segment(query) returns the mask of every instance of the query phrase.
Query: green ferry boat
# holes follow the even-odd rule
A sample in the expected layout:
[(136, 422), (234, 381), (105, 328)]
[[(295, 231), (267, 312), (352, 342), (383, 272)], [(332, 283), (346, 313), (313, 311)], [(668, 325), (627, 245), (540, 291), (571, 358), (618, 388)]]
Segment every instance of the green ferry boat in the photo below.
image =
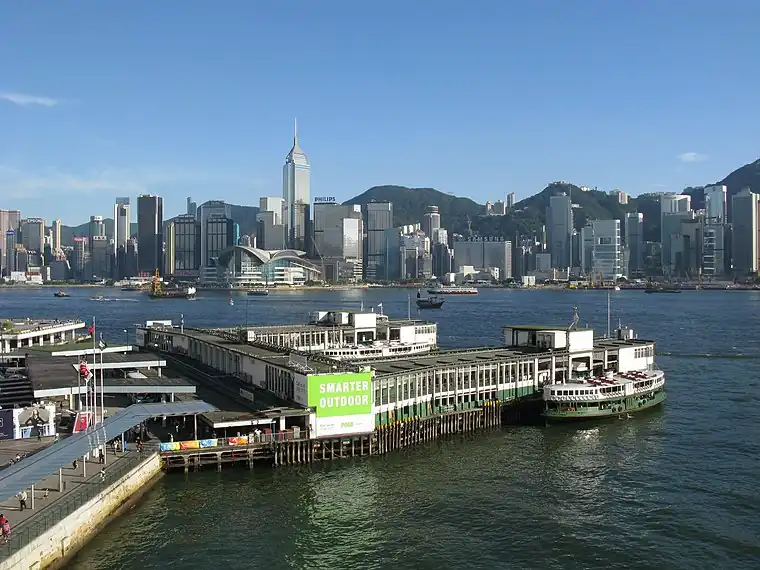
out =
[(545, 406), (543, 415), (547, 422), (563, 422), (609, 418), (627, 417), (631, 414), (655, 407), (666, 401), (666, 393), (664, 389), (665, 375), (662, 370), (633, 371), (621, 373), (609, 372), (600, 377), (583, 379), (574, 379), (570, 382), (544, 386), (544, 400)]

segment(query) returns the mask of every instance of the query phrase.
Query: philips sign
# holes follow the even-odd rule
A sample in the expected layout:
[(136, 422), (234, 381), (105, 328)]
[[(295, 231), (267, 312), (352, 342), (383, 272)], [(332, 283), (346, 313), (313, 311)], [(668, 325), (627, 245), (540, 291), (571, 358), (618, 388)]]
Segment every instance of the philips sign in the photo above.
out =
[(316, 197), (315, 196), (314, 201), (315, 204), (320, 203), (336, 203), (336, 198), (334, 197)]

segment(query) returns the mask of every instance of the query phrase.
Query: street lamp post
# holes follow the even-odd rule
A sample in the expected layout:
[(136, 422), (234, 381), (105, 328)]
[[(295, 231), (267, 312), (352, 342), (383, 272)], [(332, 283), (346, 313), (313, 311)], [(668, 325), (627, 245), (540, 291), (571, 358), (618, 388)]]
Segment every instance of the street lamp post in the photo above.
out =
[(124, 329), (123, 332), (125, 335), (125, 346), (129, 344), (128, 337), (128, 330), (126, 329)]

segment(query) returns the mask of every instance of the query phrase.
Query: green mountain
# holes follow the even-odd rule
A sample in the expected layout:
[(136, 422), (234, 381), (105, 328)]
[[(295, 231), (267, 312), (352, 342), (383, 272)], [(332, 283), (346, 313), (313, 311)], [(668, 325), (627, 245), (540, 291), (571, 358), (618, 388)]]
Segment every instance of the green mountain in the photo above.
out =
[(387, 185), (373, 187), (344, 203), (365, 205), (371, 202), (391, 201), (393, 205), (394, 226), (398, 226), (421, 222), (428, 206), (434, 205), (438, 206), (441, 219), (441, 226), (445, 228), (466, 228), (468, 218), (473, 219), (485, 212), (485, 207), (468, 198), (454, 196), (431, 188), (410, 188), (401, 186)]
[[(723, 179), (712, 184), (727, 186), (728, 203), (727, 204), (729, 221), (732, 217), (732, 197), (745, 187), (750, 187), (755, 193), (760, 193), (760, 158), (735, 170)], [(697, 209), (703, 209), (705, 204), (704, 197), (704, 187), (691, 187), (684, 190), (682, 194), (689, 194), (692, 198), (692, 208)]]

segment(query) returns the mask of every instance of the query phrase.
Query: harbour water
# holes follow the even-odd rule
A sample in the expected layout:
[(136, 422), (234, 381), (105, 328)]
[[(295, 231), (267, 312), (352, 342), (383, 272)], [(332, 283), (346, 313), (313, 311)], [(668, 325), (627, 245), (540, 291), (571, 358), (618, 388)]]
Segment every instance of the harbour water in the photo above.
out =
[[(630, 419), (585, 426), (515, 427), (458, 438), (378, 458), (253, 472), (243, 469), (166, 476), (134, 509), (103, 531), (69, 566), (76, 570), (193, 568), (346, 569), (404, 568), (669, 569), (757, 568), (760, 562), (760, 495), (757, 484), (760, 467), (760, 343), (760, 292), (686, 292), (680, 295), (648, 295), (632, 291), (612, 293), (613, 329), (619, 318), (645, 338), (658, 340), (658, 364), (667, 372), (669, 400), (664, 408)], [(310, 310), (383, 306), (384, 312), (400, 318), (407, 315), (408, 291), (379, 289), (333, 292), (274, 292), (267, 297), (239, 297), (231, 307), (226, 294), (202, 292), (197, 300), (151, 301), (145, 294), (107, 290), (105, 301), (89, 301), (95, 290), (71, 289), (72, 298), (55, 299), (50, 289), (25, 291), (0, 289), (0, 316), (95, 318), (107, 341), (120, 343), (135, 333), (132, 325), (150, 319), (185, 319), (186, 326), (234, 326), (248, 324), (302, 323)], [(438, 321), (440, 345), (446, 348), (500, 344), (503, 324), (569, 324), (573, 305), (578, 305), (582, 321), (602, 332), (607, 326), (605, 293), (484, 290), (479, 295), (447, 298), (443, 310), (411, 314)]]

